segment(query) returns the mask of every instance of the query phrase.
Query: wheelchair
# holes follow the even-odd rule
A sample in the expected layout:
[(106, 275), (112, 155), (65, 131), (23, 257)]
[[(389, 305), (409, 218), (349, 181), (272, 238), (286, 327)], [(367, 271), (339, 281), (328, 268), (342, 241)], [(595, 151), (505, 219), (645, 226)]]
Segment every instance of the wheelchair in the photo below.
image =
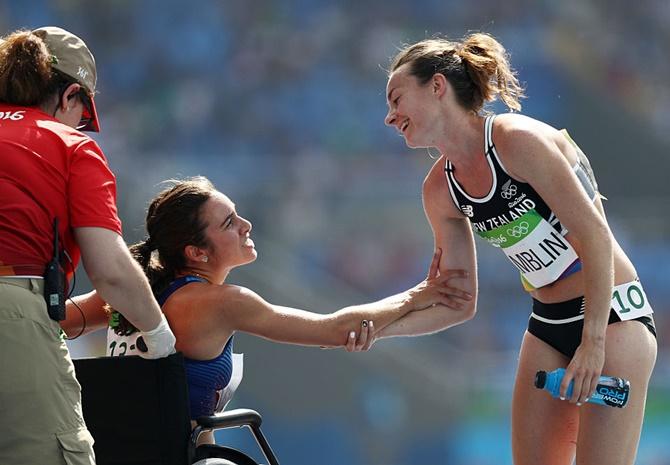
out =
[(82, 388), (82, 402), (84, 419), (95, 441), (94, 447), (97, 465), (190, 465), (205, 459), (224, 459), (235, 465), (259, 465), (256, 461), (243, 452), (231, 447), (215, 444), (197, 445), (198, 437), (203, 433), (227, 428), (248, 427), (269, 465), (280, 465), (261, 429), (262, 417), (256, 411), (249, 409), (238, 409), (198, 418), (196, 427), (192, 429), (189, 412), (188, 391), (182, 353), (176, 353), (166, 358), (154, 360), (148, 360), (137, 357), (110, 357), (73, 359), (77, 378)]

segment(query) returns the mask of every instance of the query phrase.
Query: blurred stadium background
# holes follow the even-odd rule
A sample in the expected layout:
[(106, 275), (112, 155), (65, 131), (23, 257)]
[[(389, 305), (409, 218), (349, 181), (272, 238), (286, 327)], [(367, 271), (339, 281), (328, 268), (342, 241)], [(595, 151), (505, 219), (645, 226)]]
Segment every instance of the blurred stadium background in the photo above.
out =
[[(0, 0), (0, 28), (3, 34), (24, 26), (60, 25), (84, 38), (98, 59), (98, 104), (103, 131), (96, 136), (118, 177), (120, 210), (128, 243), (142, 238), (145, 207), (163, 179), (205, 174), (237, 203), (238, 211), (253, 222), (259, 261), (235, 272), (230, 281), (251, 287), (275, 303), (303, 306), (323, 312), (399, 292), (422, 279), (432, 254), (432, 237), (420, 204), (420, 186), (432, 161), (424, 151), (411, 152), (393, 130), (384, 127), (386, 66), (398, 46), (440, 33), (456, 39), (473, 30), (489, 31), (502, 41), (528, 90), (523, 112), (568, 130), (590, 158), (605, 196), (611, 226), (636, 265), (656, 313), (660, 346), (637, 463), (641, 465), (670, 465), (670, 373), (667, 313), (670, 307), (669, 176), (670, 170), (670, 3), (666, 0), (637, 0), (634, 5), (619, 0), (509, 1), (283, 0), (204, 0), (188, 2), (177, 0)], [(510, 464), (509, 408), (518, 347), (529, 313), (529, 300), (504, 257), (479, 242), (480, 284), (479, 316), (467, 324), (434, 336), (381, 342), (365, 355), (286, 346), (242, 335), (236, 337), (237, 351), (245, 351), (245, 378), (233, 403), (263, 412), (267, 434), (282, 463), (296, 465)], [(103, 354), (104, 339), (95, 334), (70, 343), (76, 357)], [(226, 433), (228, 441), (246, 448), (250, 441), (241, 433)], [(77, 293), (89, 290), (86, 279), (78, 279)]]

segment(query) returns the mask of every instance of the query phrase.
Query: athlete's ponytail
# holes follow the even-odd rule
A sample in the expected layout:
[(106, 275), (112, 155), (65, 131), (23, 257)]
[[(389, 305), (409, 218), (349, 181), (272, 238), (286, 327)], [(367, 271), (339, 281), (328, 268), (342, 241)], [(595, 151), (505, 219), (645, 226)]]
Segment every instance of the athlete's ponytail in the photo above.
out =
[(508, 56), (502, 45), (490, 35), (482, 33), (474, 33), (466, 37), (460, 42), (454, 42), (441, 38), (427, 39), (406, 47), (394, 57), (389, 72), (392, 73), (405, 64), (409, 64), (409, 74), (416, 77), (421, 84), (425, 84), (437, 73), (443, 74), (454, 90), (458, 102), (467, 109), (480, 114), (485, 103), (494, 101), (498, 95), (511, 111), (522, 109), (519, 100), (523, 97), (523, 90), (510, 66)]
[(131, 245), (129, 249), (132, 256), (140, 265), (148, 279), (154, 293), (157, 294), (174, 278), (174, 271), (167, 270), (161, 265), (159, 261), (153, 258), (153, 253), (156, 249), (156, 247), (151, 239), (149, 238), (144, 241)]
[(456, 53), (460, 56), (477, 92), (477, 97), (473, 103), (480, 108), (484, 103), (494, 101), (498, 95), (510, 110), (521, 110), (521, 105), (519, 101), (523, 96), (523, 91), (509, 62), (509, 56), (503, 46), (495, 39), (488, 34), (476, 33), (468, 36), (464, 39), (461, 46)]

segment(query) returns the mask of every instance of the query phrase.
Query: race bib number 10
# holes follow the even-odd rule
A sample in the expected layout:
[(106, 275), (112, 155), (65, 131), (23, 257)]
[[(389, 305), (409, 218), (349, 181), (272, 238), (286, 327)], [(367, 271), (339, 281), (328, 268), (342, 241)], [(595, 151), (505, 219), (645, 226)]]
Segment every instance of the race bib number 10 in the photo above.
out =
[(612, 298), (612, 307), (617, 313), (622, 321), (629, 320), (654, 313), (648, 301), (645, 293), (639, 281), (633, 281), (628, 283), (622, 284), (614, 287)]

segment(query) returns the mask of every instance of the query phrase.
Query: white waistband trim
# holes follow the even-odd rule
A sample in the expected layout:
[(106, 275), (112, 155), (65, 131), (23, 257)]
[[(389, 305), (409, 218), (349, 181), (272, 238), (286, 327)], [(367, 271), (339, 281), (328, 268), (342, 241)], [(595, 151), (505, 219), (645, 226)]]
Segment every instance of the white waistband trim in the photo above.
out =
[(585, 319), (583, 314), (574, 317), (562, 319), (554, 320), (545, 318), (535, 314), (536, 313), (531, 313), (531, 317), (539, 321), (549, 324), (566, 324)]
[(27, 275), (10, 275), (4, 276), (0, 275), (0, 279), (43, 279), (43, 276)]

